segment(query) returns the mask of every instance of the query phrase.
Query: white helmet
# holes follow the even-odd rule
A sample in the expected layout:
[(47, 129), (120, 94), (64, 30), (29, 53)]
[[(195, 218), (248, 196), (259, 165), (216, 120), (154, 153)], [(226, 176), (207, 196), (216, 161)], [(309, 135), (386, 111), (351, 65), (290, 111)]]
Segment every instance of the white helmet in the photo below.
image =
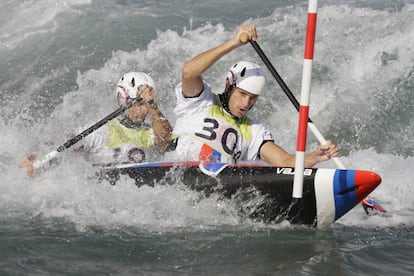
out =
[(119, 81), (116, 87), (116, 96), (121, 95), (123, 99), (128, 99), (135, 98), (138, 96), (138, 92), (141, 87), (142, 86), (146, 84), (151, 87), (155, 88), (155, 84), (152, 78), (148, 75), (142, 72), (129, 72), (125, 74), (124, 74)]
[(248, 92), (256, 95), (260, 95), (263, 88), (265, 84), (265, 78), (263, 69), (257, 64), (246, 61), (241, 61), (231, 66), (228, 73), (227, 78), (232, 86), (240, 88)]

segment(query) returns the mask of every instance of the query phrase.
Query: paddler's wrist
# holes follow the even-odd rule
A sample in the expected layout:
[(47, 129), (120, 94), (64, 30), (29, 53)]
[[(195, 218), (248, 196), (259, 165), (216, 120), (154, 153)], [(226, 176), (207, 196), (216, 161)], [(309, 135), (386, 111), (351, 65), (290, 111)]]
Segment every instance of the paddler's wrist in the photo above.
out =
[(157, 110), (158, 108), (156, 102), (154, 100), (150, 100), (145, 103), (145, 104), (147, 108), (147, 109), (151, 110), (152, 109)]

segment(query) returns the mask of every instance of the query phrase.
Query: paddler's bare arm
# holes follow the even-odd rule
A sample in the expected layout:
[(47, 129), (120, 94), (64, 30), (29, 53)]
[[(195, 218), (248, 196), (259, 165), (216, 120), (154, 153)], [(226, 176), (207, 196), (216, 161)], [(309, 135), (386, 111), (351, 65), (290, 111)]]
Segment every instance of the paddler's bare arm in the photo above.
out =
[(140, 95), (145, 103), (147, 109), (151, 119), (151, 123), (155, 138), (154, 144), (158, 152), (164, 153), (171, 142), (172, 128), (168, 120), (158, 108), (156, 101), (156, 97), (155, 92), (153, 88), (148, 86), (146, 86), (140, 91)]
[[(273, 166), (286, 167), (294, 167), (295, 165), (296, 156), (287, 152), (279, 146), (271, 142), (267, 142), (261, 147), (260, 152), (260, 156), (262, 160)], [(339, 150), (335, 144), (328, 140), (326, 145), (320, 145), (313, 151), (305, 155), (305, 167), (310, 168), (316, 165), (317, 163), (328, 160), (339, 155)]]
[(157, 107), (156, 103), (151, 104), (153, 105), (147, 107), (151, 118), (151, 121), (155, 139), (154, 143), (159, 153), (164, 153), (171, 142), (172, 128), (168, 120)]
[(250, 40), (256, 40), (258, 36), (255, 25), (241, 25), (233, 38), (216, 47), (206, 51), (196, 56), (189, 61), (183, 66), (182, 73), (182, 91), (185, 97), (193, 97), (200, 93), (203, 87), (203, 83), (202, 74), (206, 70), (221, 58), (228, 53), (246, 43), (241, 42), (240, 38), (242, 34), (247, 34)]

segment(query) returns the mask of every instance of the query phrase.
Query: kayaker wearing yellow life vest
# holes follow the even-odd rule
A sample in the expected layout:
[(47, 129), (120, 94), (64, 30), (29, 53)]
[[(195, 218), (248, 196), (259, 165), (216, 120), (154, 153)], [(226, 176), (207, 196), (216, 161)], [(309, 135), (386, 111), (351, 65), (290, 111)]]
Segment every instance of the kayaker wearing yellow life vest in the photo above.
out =
[[(153, 79), (148, 75), (142, 72), (130, 72), (123, 75), (117, 84), (115, 90), (117, 102), (120, 106), (125, 104), (137, 97), (141, 97), (142, 99), (126, 110), (124, 114), (110, 121), (97, 130), (86, 137), (74, 146), (74, 150), (88, 153), (87, 158), (96, 163), (121, 163), (130, 162), (137, 163), (146, 160), (154, 161), (158, 154), (163, 154), (166, 150), (171, 141), (171, 136), (172, 128), (169, 122), (158, 108), (156, 101), (155, 85)], [(30, 154), (20, 165), (21, 168), (26, 166), (29, 175), (33, 176), (36, 174), (33, 164), (36, 156)], [(87, 127), (83, 127), (72, 131), (70, 136), (74, 136)], [(144, 122), (149, 114), (151, 124)]]

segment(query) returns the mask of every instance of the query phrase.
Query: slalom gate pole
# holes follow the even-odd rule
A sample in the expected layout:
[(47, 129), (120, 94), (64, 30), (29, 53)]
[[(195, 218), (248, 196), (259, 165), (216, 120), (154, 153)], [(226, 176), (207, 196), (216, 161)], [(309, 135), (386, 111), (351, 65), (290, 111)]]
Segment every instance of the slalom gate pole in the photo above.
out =
[(306, 140), (310, 98), (310, 92), (312, 69), (312, 62), (313, 58), (317, 13), (317, 0), (309, 0), (308, 11), (308, 16), (304, 57), (304, 61), (301, 87), (301, 92), (299, 112), (299, 119), (297, 140), (296, 157), (295, 166), (294, 181), (292, 197), (295, 198), (302, 198), (303, 192), (304, 166), (305, 162)]

